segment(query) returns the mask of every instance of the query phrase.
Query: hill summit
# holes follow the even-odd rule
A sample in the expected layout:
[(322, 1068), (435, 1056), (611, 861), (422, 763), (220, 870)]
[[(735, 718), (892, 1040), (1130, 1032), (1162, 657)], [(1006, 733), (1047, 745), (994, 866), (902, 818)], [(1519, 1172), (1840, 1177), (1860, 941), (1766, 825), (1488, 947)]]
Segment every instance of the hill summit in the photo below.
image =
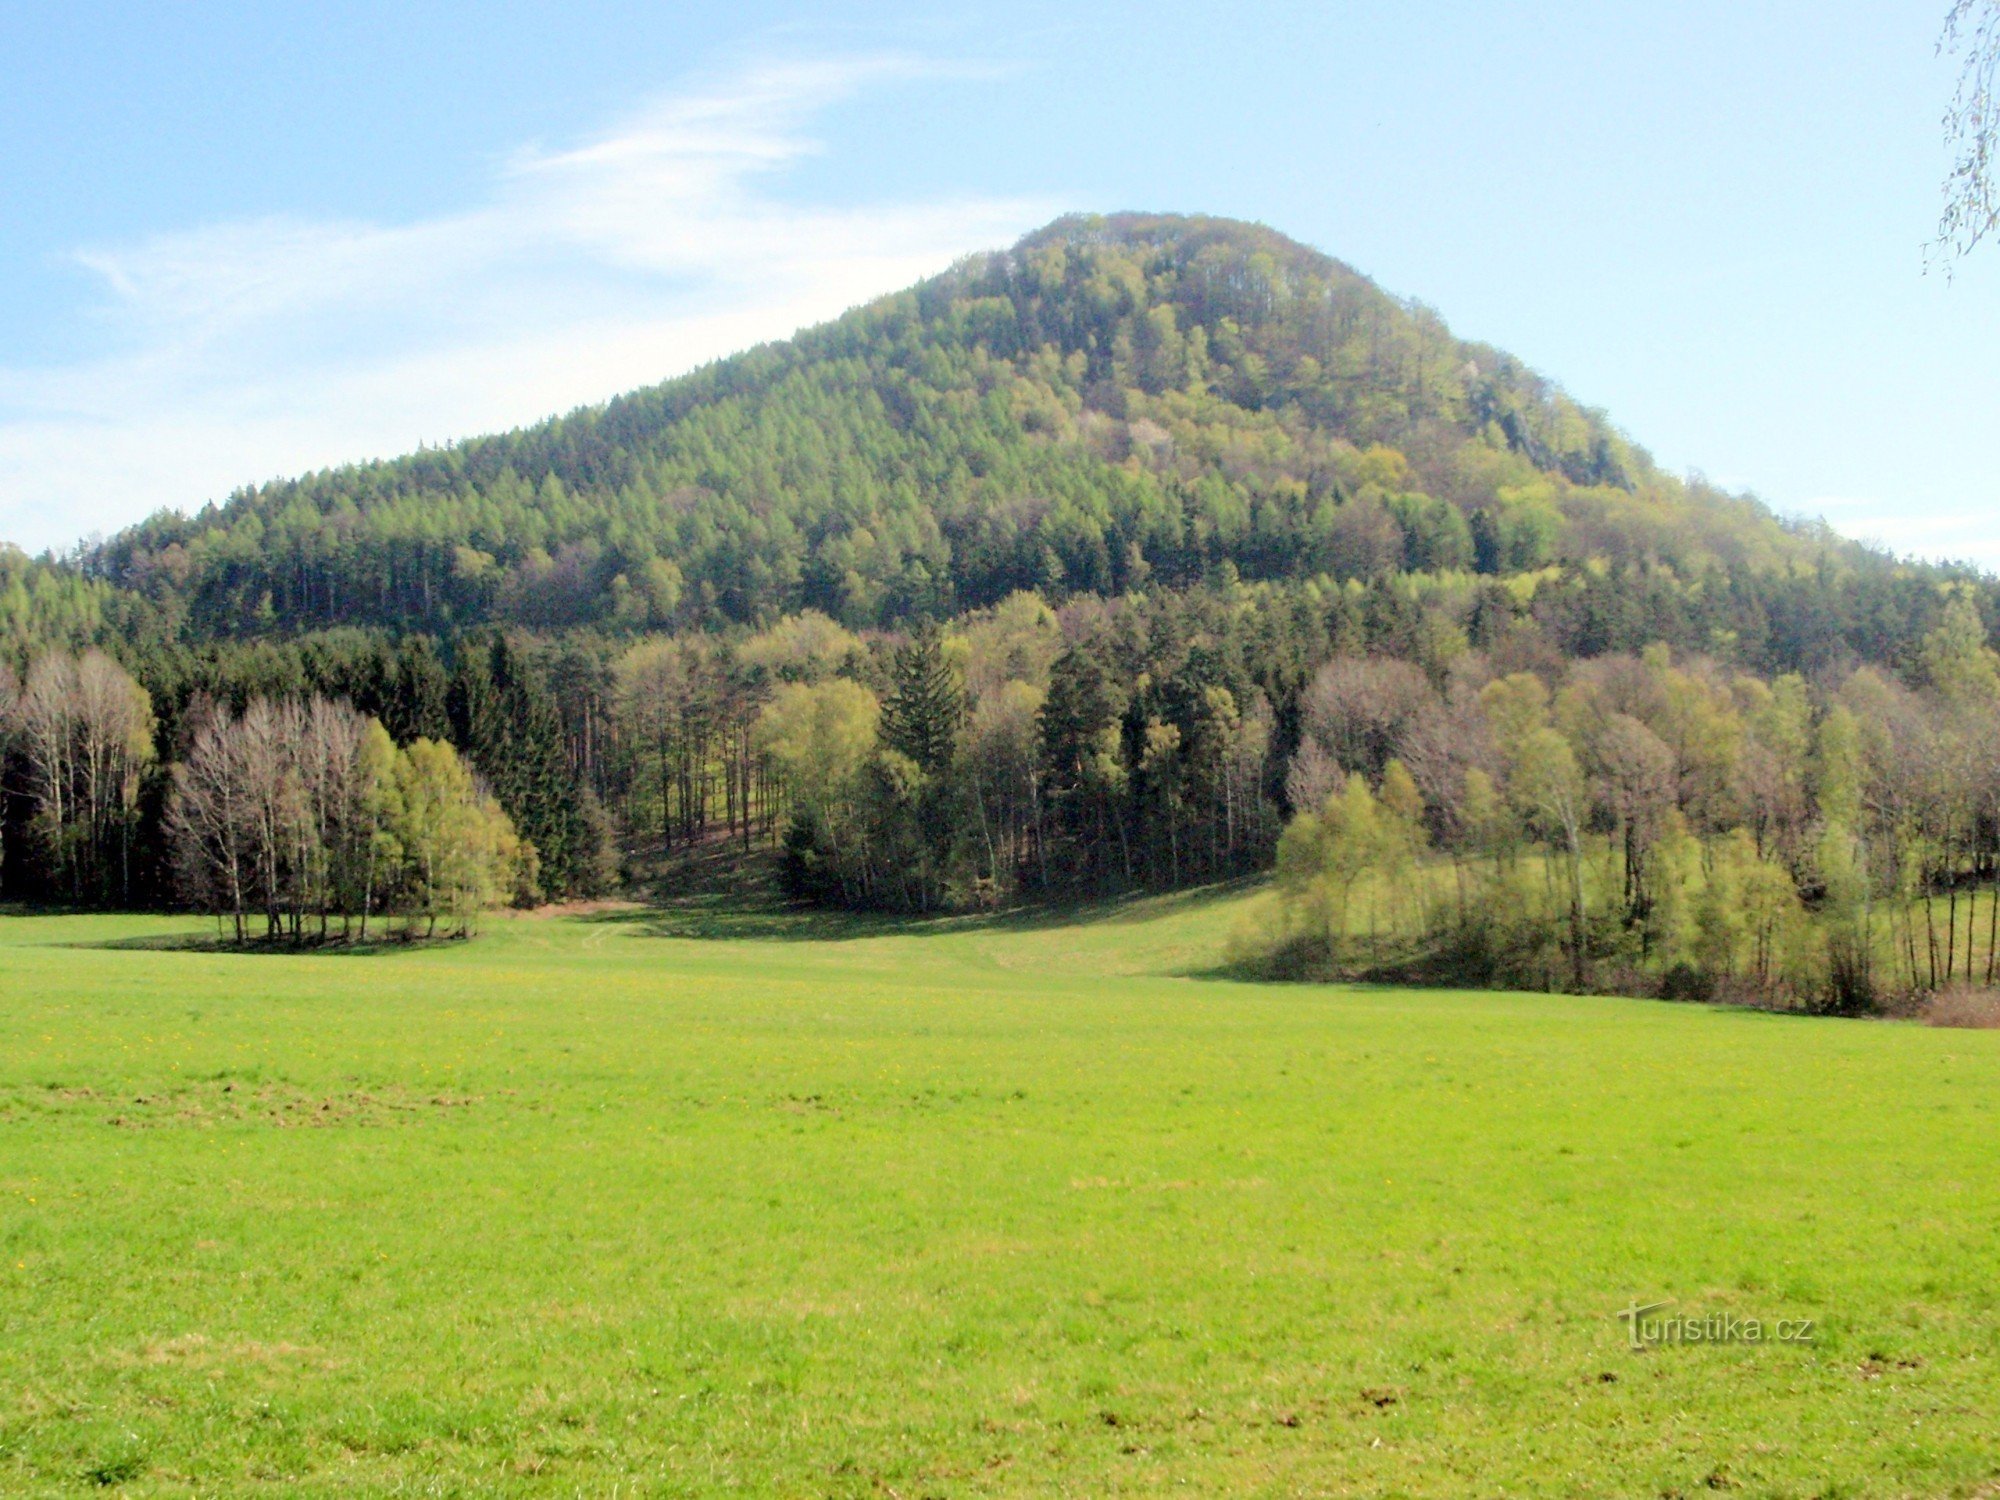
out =
[(363, 623), (444, 634), (487, 623), (539, 629), (705, 629), (813, 608), (855, 628), (980, 607), (1030, 587), (1053, 599), (1230, 578), (1368, 580), (1392, 573), (1518, 575), (1589, 557), (1696, 577), (1719, 569), (1784, 570), (1827, 552), (1829, 537), (1793, 534), (1761, 507), (1664, 474), (1605, 418), (1501, 350), (1457, 339), (1431, 309), (1393, 297), (1350, 267), (1262, 226), (1214, 218), (1121, 214), (1071, 217), (828, 323), (644, 390), (521, 431), (246, 489), (191, 516), (163, 512), (90, 553), (83, 569), (146, 616), (148, 632), (195, 640)]

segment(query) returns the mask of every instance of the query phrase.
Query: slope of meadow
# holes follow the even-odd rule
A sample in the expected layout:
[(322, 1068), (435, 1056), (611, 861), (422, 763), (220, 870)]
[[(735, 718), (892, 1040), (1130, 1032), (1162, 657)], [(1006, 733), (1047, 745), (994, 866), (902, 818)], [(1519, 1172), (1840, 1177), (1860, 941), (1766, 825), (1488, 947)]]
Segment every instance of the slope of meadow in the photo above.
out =
[[(343, 956), (227, 955), (170, 946), (193, 925), (162, 918), (0, 917), (0, 1488), (10, 1493), (520, 1493), (1024, 1494), (1219, 1493), (1990, 1493), (2000, 1181), (1991, 1169), (2000, 1037), (1592, 998), (1242, 985), (1208, 977), (1251, 894), (1227, 891), (1046, 919), (890, 925), (707, 904), (496, 922), (473, 945)], [(1812, 1341), (1629, 1349), (1616, 1310), (1638, 1299), (1684, 1314), (1815, 1320)]]

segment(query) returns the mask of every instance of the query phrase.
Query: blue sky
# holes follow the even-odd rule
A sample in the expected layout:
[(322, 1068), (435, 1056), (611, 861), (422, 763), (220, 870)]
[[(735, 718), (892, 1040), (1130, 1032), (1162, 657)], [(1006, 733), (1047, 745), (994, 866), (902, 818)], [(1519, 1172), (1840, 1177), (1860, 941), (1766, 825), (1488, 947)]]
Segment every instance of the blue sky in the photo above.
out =
[(0, 536), (37, 549), (222, 495), (237, 484), (513, 425), (613, 394), (836, 312), (1070, 209), (1189, 209), (1263, 220), (1438, 308), (1459, 333), (1508, 347), (1611, 416), (1663, 461), (1910, 552), (2000, 558), (2000, 245), (1945, 276), (1924, 269), (1947, 157), (1937, 124), (1955, 74), (1933, 51), (1944, 3), (1278, 4), (649, 5), (35, 6), (0, 0), (0, 483)]

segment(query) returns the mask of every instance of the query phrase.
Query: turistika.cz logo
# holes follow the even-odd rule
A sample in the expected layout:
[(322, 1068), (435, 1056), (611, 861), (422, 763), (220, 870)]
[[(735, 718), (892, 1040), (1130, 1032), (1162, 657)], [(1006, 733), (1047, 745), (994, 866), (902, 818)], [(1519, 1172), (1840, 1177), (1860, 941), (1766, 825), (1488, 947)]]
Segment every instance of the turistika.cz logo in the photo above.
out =
[(1672, 1344), (1781, 1343), (1813, 1342), (1816, 1332), (1816, 1320), (1808, 1318), (1785, 1318), (1769, 1320), (1726, 1313), (1699, 1315), (1666, 1315), (1661, 1311), (1672, 1304), (1664, 1301), (1647, 1304), (1633, 1304), (1616, 1312), (1616, 1317), (1626, 1324), (1629, 1346), (1636, 1350)]

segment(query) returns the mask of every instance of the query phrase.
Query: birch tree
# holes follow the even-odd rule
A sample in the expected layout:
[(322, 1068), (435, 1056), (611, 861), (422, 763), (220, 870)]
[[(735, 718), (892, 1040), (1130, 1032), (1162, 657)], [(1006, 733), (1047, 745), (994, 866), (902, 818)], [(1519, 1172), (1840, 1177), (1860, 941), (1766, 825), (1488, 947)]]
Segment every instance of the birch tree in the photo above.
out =
[(47, 851), (52, 872), (74, 899), (128, 899), (131, 891), (131, 847), (142, 775), (154, 758), (152, 709), (148, 696), (124, 670), (103, 653), (92, 650), (79, 659), (62, 652), (47, 652), (31, 667), (16, 710), (35, 825)]

